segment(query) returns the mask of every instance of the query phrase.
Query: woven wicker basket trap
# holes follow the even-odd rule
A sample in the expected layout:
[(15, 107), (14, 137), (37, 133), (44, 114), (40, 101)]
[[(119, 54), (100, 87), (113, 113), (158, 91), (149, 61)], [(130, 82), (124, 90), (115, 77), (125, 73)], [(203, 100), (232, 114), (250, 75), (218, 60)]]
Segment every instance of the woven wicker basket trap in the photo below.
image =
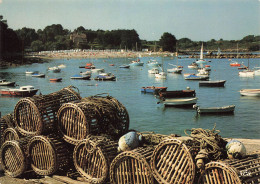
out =
[(21, 175), (27, 170), (28, 164), (27, 156), (25, 151), (29, 140), (29, 138), (22, 138), (24, 139), (8, 141), (3, 144), (1, 148), (1, 162), (4, 170), (6, 174), (12, 177), (17, 177)]
[(127, 151), (123, 152), (116, 156), (112, 163), (111, 162), (110, 171), (110, 179), (111, 183), (124, 184), (139, 184), (143, 183), (148, 184), (152, 184), (154, 183), (154, 179), (149, 163), (153, 151), (153, 147), (146, 147), (144, 148), (140, 147), (131, 151)]
[(41, 175), (50, 175), (54, 173), (60, 168), (68, 165), (68, 150), (64, 141), (58, 137), (54, 135), (50, 135), (46, 136), (35, 136), (29, 141), (27, 151), (29, 156), (32, 169), (38, 174)]
[(151, 160), (151, 166), (154, 176), (158, 182), (162, 184), (179, 183), (193, 183), (195, 176), (195, 165), (191, 154), (187, 146), (182, 142), (176, 139), (167, 139), (158, 144), (153, 153)]
[(100, 136), (92, 136), (87, 139), (83, 140), (77, 144), (74, 150), (73, 157), (74, 165), (78, 172), (84, 177), (87, 182), (92, 183), (103, 183), (107, 180), (109, 171), (109, 168), (110, 164), (117, 153), (117, 147), (118, 147), (117, 143), (107, 138)]
[(253, 156), (248, 156), (247, 158), (236, 160), (228, 160), (211, 162), (205, 165), (205, 170), (202, 174), (199, 180), (199, 183), (208, 184), (222, 183), (229, 184), (234, 184), (232, 183), (239, 184), (245, 183), (248, 184), (253, 184), (260, 183), (260, 159), (259, 155), (251, 155)]

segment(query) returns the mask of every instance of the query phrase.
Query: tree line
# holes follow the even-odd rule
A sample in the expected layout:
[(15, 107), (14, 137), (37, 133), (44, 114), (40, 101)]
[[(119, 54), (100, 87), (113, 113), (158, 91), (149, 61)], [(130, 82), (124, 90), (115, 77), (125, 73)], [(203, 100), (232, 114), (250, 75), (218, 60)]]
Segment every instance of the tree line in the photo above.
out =
[[(146, 49), (152, 51), (167, 51), (174, 52), (176, 49), (184, 51), (189, 51), (199, 50), (201, 46), (202, 41), (193, 41), (188, 38), (182, 38), (178, 40), (171, 33), (165, 32), (158, 41), (148, 41), (140, 39), (138, 34), (135, 29), (130, 30), (124, 29), (112, 30), (110, 31), (85, 29), (83, 26), (81, 26), (72, 31), (65, 29), (59, 24), (55, 24), (47, 26), (43, 29), (24, 28), (16, 30), (9, 28), (6, 20), (3, 20), (3, 16), (0, 16), (0, 57), (1, 57), (15, 53), (21, 53), (24, 51), (49, 51), (58, 50), (81, 49), (118, 49), (139, 50)], [(260, 36), (249, 35), (240, 40), (232, 40), (228, 41), (223, 39), (217, 40), (213, 39), (204, 43), (205, 48), (209, 50), (216, 50), (219, 46), (223, 51), (232, 48), (234, 51), (239, 43), (239, 48), (249, 51), (259, 51)], [(69, 36), (74, 33), (79, 34), (85, 34), (87, 38), (87, 42), (75, 43)]]

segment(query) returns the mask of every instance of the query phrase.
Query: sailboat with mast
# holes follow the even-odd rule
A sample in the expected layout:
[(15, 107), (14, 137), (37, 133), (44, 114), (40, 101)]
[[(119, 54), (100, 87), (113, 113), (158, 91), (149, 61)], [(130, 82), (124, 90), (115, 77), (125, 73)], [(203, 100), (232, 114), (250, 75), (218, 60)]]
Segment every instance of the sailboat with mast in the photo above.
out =
[[(230, 60), (231, 61), (230, 64), (231, 67), (239, 67), (242, 65), (236, 61)], [(237, 44), (237, 59), (238, 57), (238, 42)]]
[(162, 55), (162, 66), (160, 67), (162, 71), (158, 73), (155, 74), (155, 78), (164, 79), (168, 78), (167, 77), (167, 73), (165, 72), (164, 71), (164, 67), (163, 69), (164, 60)]
[(172, 73), (181, 74), (183, 70), (183, 67), (182, 66), (178, 66), (178, 52), (176, 52), (177, 65), (174, 65), (169, 63), (169, 65), (175, 66), (173, 68), (169, 69), (167, 69), (168, 74), (169, 73)]
[(256, 74), (255, 73), (254, 71), (249, 69), (249, 57), (248, 59), (248, 65), (247, 69), (239, 72), (239, 76), (242, 77), (252, 77)]
[(208, 61), (204, 60), (203, 53), (203, 42), (202, 44), (200, 54), (200, 59), (197, 61), (195, 62), (198, 64), (203, 64), (208, 63), (206, 62)]

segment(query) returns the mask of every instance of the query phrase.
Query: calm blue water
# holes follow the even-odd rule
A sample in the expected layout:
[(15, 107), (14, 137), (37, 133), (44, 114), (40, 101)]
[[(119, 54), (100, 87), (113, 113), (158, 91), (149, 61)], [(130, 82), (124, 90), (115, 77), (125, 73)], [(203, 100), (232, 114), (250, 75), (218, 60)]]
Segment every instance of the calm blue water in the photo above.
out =
[[(140, 59), (145, 63), (143, 67), (133, 67), (129, 69), (118, 68), (122, 64), (129, 64), (130, 60), (122, 58), (110, 59), (92, 59), (97, 68), (103, 68), (108, 72), (114, 73), (117, 77), (117, 81), (71, 80), (70, 76), (86, 70), (78, 67), (86, 64), (90, 59), (54, 60), (48, 63), (27, 65), (14, 68), (4, 69), (0, 69), (0, 78), (4, 78), (16, 82), (19, 86), (28, 85), (32, 85), (40, 89), (42, 94), (46, 94), (57, 91), (64, 87), (71, 85), (76, 86), (80, 91), (82, 97), (103, 93), (108, 93), (120, 101), (128, 110), (130, 117), (130, 128), (140, 131), (152, 131), (163, 134), (179, 134), (184, 135), (184, 129), (199, 128), (212, 129), (215, 123), (222, 137), (245, 138), (260, 138), (260, 98), (248, 97), (244, 97), (240, 96), (239, 90), (243, 88), (260, 88), (260, 75), (253, 78), (242, 78), (238, 76), (238, 69), (235, 67), (230, 67), (227, 59), (211, 59), (211, 67), (212, 71), (210, 77), (213, 80), (223, 79), (227, 80), (225, 88), (213, 88), (199, 87), (198, 81), (185, 81), (183, 75), (175, 74), (168, 74), (167, 80), (157, 79), (152, 75), (147, 73), (149, 68), (146, 63), (150, 58), (144, 58)], [(179, 108), (169, 107), (165, 108), (160, 104), (155, 104), (158, 100), (153, 95), (147, 94), (142, 94), (139, 89), (143, 86), (152, 86), (167, 86), (169, 90), (180, 90), (185, 89), (188, 85), (191, 89), (195, 89), (198, 99), (198, 105), (205, 107), (215, 106), (236, 105), (235, 111), (234, 115), (205, 115), (197, 116), (195, 110), (191, 108)], [(13, 112), (15, 105), (20, 98), (10, 97), (0, 97), (0, 112), (4, 115)], [(34, 78), (25, 75), (25, 70), (37, 70), (46, 74), (46, 78)], [(183, 73), (187, 73), (196, 72), (186, 67), (195, 60), (189, 59), (179, 59), (178, 63), (184, 67)], [(64, 63), (67, 67), (63, 69), (61, 73), (52, 73), (46, 71), (48, 67), (60, 65)], [(172, 67), (168, 63), (176, 64), (177, 61), (171, 58), (163, 58), (164, 69)], [(250, 59), (250, 69), (254, 66), (260, 66), (260, 59)], [(63, 81), (59, 83), (50, 83), (49, 78), (55, 77), (63, 77)], [(247, 59), (237, 59), (241, 62), (243, 61), (247, 66)], [(156, 60), (162, 62), (162, 58), (157, 57)], [(112, 62), (116, 66), (109, 66)]]

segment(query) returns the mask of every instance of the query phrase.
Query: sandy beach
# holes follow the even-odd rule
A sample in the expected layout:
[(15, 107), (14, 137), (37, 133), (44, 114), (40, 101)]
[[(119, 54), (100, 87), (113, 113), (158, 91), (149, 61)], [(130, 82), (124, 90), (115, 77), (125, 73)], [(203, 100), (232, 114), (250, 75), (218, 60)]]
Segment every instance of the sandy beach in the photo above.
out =
[[(74, 58), (82, 59), (93, 58), (102, 58), (106, 59), (111, 58), (133, 58), (134, 61), (136, 58), (147, 57), (163, 57), (161, 56), (168, 57), (175, 57), (177, 53), (167, 52), (162, 52), (138, 51), (140, 52), (132, 51), (126, 51), (126, 52), (123, 50), (119, 51), (109, 50), (66, 50), (64, 51), (43, 51), (35, 53), (30, 53), (26, 56), (31, 57), (35, 57), (45, 59), (69, 59), (67, 60)], [(224, 53), (220, 55), (213, 54), (209, 55), (204, 55), (205, 58), (217, 58), (221, 59), (230, 58), (260, 58), (260, 54), (251, 54), (245, 53), (237, 55), (236, 53)], [(193, 53), (189, 55), (189, 54), (185, 52), (182, 52), (177, 55), (182, 58), (199, 58), (199, 54), (197, 53)]]

